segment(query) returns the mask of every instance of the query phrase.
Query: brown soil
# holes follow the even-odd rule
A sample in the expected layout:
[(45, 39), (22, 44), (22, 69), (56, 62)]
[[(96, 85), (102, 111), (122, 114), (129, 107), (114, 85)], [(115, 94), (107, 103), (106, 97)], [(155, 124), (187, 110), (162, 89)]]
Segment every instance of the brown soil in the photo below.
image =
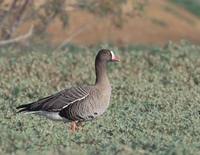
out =
[[(126, 21), (122, 28), (116, 28), (109, 18), (98, 18), (86, 12), (80, 11), (72, 12), (70, 18), (69, 26), (65, 29), (62, 28), (62, 24), (57, 20), (53, 21), (48, 30), (51, 35), (51, 39), (53, 43), (60, 44), (64, 40), (69, 39), (69, 36), (73, 38), (71, 42), (80, 44), (87, 45), (95, 44), (101, 42), (110, 42), (117, 43), (122, 45), (135, 43), (134, 44), (142, 43), (153, 44), (163, 44), (169, 41), (178, 41), (181, 39), (186, 39), (196, 43), (200, 43), (200, 18), (193, 15), (187, 11), (180, 7), (176, 6), (172, 4), (166, 0), (149, 0), (149, 5), (147, 6), (143, 16), (125, 17)], [(30, 24), (25, 23), (19, 30), (18, 33), (22, 33), (26, 32)], [(80, 34), (75, 37), (72, 37), (75, 32), (79, 31), (81, 27), (84, 27)]]

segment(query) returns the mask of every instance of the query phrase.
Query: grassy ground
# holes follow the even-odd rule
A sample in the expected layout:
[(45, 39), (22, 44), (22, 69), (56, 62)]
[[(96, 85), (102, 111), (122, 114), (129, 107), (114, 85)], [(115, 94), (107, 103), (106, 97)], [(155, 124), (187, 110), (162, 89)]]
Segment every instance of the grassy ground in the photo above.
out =
[(72, 46), (68, 47), (64, 50), (53, 54), (47, 47), (40, 47), (22, 50), (10, 47), (4, 49), (0, 49), (0, 120), (0, 154), (11, 153), (22, 154), (38, 152), (40, 154), (100, 154), (104, 155), (109, 154), (182, 154), (200, 154), (200, 81), (200, 46), (196, 46), (186, 42), (182, 42), (179, 44), (170, 43), (163, 48), (155, 47), (144, 47), (130, 46), (126, 48), (118, 50), (114, 47), (110, 47), (121, 57), (121, 64), (109, 64), (109, 76), (113, 87), (112, 100), (109, 108), (105, 115), (94, 121), (85, 123), (84, 129), (72, 135), (69, 131), (69, 124), (65, 124), (61, 122), (53, 122), (37, 116), (19, 114), (15, 114), (15, 106), (33, 101), (67, 87), (83, 83), (88, 84), (93, 82), (95, 78), (94, 73), (94, 58), (98, 48), (79, 48)]

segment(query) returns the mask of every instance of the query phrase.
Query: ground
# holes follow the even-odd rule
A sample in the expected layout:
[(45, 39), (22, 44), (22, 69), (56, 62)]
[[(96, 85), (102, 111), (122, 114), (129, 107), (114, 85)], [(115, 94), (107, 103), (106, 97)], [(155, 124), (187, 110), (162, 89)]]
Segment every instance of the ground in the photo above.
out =
[[(181, 39), (186, 39), (192, 41), (196, 43), (200, 43), (200, 11), (200, 7), (199, 0), (149, 0), (144, 10), (140, 16), (135, 15), (130, 11), (129, 11), (132, 6), (131, 0), (128, 0), (129, 4), (124, 7), (124, 11), (128, 12), (128, 16), (124, 15), (123, 27), (119, 28), (114, 25), (110, 18), (99, 18), (87, 12), (76, 10), (70, 12), (69, 25), (64, 30), (61, 23), (57, 20), (52, 21), (48, 29), (49, 35), (46, 37), (49, 39), (55, 44), (59, 44), (65, 40), (71, 38), (70, 42), (85, 45), (90, 45), (109, 42), (122, 45), (127, 44), (135, 44), (139, 43), (152, 44), (158, 44), (162, 45), (169, 41), (169, 40), (178, 42)], [(17, 36), (23, 33), (27, 33), (32, 21), (21, 24), (23, 25), (18, 28), (16, 35)], [(75, 37), (71, 37), (79, 31), (82, 31)], [(36, 4), (40, 3), (45, 0), (38, 0)], [(9, 2), (9, 0), (5, 2)]]
[(32, 154), (36, 153), (43, 154), (125, 154), (192, 154), (190, 155), (200, 154), (200, 86), (199, 88), (200, 80), (200, 47), (185, 41), (183, 41), (178, 44), (170, 42), (163, 47), (135, 46), (129, 46), (119, 49), (113, 46), (107, 45), (103, 45), (103, 47), (108, 47), (121, 57), (121, 63), (114, 63), (109, 65), (109, 77), (112, 84), (112, 96), (110, 105), (106, 113), (99, 119), (85, 123), (83, 129), (74, 134), (69, 131), (69, 125), (62, 122), (54, 122), (38, 116), (20, 114), (16, 114), (16, 107), (21, 104), (29, 103), (38, 99), (56, 92), (72, 85), (87, 84), (91, 84), (95, 81), (94, 70), (94, 57), (101, 45), (91, 48), (81, 48), (70, 45), (65, 47), (62, 51), (54, 52), (49, 47), (37, 46), (27, 49), (22, 49), (12, 46), (0, 49), (0, 126), (0, 154)]

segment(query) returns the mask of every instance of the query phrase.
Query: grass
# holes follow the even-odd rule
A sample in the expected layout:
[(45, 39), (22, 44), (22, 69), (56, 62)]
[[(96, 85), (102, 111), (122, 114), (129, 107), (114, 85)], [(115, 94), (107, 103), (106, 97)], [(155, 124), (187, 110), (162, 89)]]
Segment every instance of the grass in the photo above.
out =
[(192, 13), (197, 16), (200, 16), (200, 4), (199, 0), (171, 0), (171, 2), (175, 3), (182, 6), (183, 7)]
[(131, 46), (117, 50), (113, 45), (110, 49), (114, 49), (121, 58), (121, 64), (109, 64), (109, 75), (113, 89), (111, 104), (105, 115), (98, 119), (90, 122), (86, 122), (83, 129), (72, 135), (68, 129), (70, 125), (59, 122), (53, 122), (40, 117), (31, 115), (15, 114), (15, 107), (22, 104), (34, 101), (40, 98), (72, 85), (86, 84), (93, 83), (95, 78), (94, 73), (94, 58), (99, 47), (87, 48), (80, 48), (73, 46), (68, 46), (62, 51), (52, 53), (50, 48), (35, 47), (28, 50), (21, 50), (17, 48), (9, 47), (0, 49), (0, 69), (0, 154), (85, 154), (100, 154), (104, 155), (109, 154), (168, 154), (192, 154), (190, 155), (200, 154), (200, 81), (200, 47), (186, 42), (182, 42), (179, 44), (170, 43), (163, 48), (157, 47), (147, 47)]

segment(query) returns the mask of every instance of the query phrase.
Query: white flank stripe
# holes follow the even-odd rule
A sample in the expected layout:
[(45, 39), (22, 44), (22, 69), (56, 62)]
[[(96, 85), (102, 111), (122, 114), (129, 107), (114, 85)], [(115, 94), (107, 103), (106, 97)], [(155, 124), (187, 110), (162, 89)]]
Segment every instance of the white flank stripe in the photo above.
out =
[(83, 97), (75, 100), (69, 103), (65, 106), (62, 107), (62, 109), (63, 109), (70, 105), (70, 104), (74, 104), (73, 103), (84, 99), (88, 96), (90, 95), (88, 94)]

